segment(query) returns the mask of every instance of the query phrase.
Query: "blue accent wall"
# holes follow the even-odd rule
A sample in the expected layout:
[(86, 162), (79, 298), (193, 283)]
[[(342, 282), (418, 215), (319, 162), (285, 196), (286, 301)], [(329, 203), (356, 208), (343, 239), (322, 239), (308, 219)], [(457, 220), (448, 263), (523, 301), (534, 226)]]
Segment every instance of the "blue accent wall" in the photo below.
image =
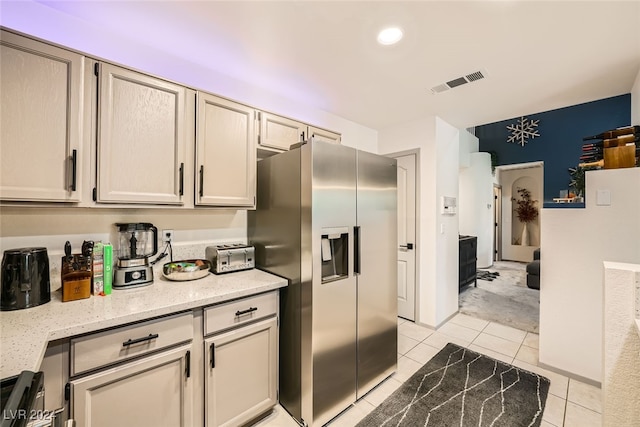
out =
[(523, 147), (517, 143), (506, 143), (511, 133), (506, 126), (516, 123), (519, 117), (499, 122), (478, 126), (474, 129), (479, 141), (479, 150), (483, 152), (495, 152), (497, 156), (497, 165), (506, 165), (539, 161), (544, 161), (544, 203), (552, 202), (554, 198), (559, 197), (559, 191), (568, 189), (569, 179), (568, 168), (577, 166), (584, 142), (582, 138), (616, 128), (631, 125), (631, 94), (618, 96), (526, 116), (529, 120), (539, 120), (538, 129), (540, 136), (532, 139)]

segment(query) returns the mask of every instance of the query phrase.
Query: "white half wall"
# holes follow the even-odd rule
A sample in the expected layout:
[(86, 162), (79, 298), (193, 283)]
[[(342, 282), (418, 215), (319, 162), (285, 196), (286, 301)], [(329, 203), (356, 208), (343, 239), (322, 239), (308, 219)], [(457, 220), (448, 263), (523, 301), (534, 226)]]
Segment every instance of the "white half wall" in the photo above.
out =
[(636, 301), (637, 287), (640, 287), (640, 265), (604, 262), (604, 283), (603, 368), (602, 391), (602, 426), (607, 427), (629, 426), (640, 421), (640, 342), (639, 331), (635, 323)]
[(419, 149), (419, 165), (417, 189), (418, 208), (416, 252), (417, 266), (417, 306), (416, 321), (435, 328), (458, 310), (458, 215), (446, 216), (440, 214), (442, 196), (458, 197), (459, 134), (458, 130), (437, 117), (432, 116), (385, 129), (379, 132), (379, 152), (383, 154)]
[(639, 70), (632, 88), (631, 95), (631, 125), (640, 125), (640, 70)]
[[(541, 249), (540, 330), (539, 361), (545, 366), (598, 382), (602, 382), (602, 363), (603, 293), (604, 261), (640, 264), (640, 168), (586, 171), (586, 207), (582, 209), (545, 208), (540, 212), (543, 238)], [(610, 204), (605, 204), (607, 196), (610, 196)]]

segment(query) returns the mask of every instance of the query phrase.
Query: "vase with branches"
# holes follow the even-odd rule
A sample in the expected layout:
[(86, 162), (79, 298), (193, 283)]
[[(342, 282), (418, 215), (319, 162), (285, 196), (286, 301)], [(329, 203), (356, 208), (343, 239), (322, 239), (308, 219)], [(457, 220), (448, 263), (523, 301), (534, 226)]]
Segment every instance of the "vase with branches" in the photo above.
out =
[(533, 200), (531, 193), (527, 188), (518, 188), (517, 190), (519, 197), (518, 199), (511, 199), (516, 202), (516, 206), (514, 210), (519, 221), (524, 224), (521, 244), (525, 246), (529, 245), (529, 238), (527, 224), (534, 221), (538, 216), (538, 210), (536, 206), (537, 200)]

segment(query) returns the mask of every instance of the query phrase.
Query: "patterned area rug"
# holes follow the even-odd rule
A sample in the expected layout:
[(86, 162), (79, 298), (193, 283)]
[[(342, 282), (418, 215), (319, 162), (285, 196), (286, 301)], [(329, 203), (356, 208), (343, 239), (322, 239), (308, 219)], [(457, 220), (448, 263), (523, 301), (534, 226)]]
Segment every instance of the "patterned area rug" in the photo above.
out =
[(470, 285), (466, 286), (460, 291), (459, 300), (459, 312), (519, 329), (534, 333), (539, 333), (539, 305), (540, 291), (526, 287), (526, 263), (507, 261), (494, 262), (493, 267), (483, 270), (498, 274), (492, 281), (477, 279), (477, 287)]
[(410, 427), (419, 426), (443, 427), (448, 426), (480, 426), (511, 427), (540, 426), (550, 382), (546, 378), (485, 356), (454, 344), (449, 343), (378, 407), (356, 425), (359, 427), (402, 426)]

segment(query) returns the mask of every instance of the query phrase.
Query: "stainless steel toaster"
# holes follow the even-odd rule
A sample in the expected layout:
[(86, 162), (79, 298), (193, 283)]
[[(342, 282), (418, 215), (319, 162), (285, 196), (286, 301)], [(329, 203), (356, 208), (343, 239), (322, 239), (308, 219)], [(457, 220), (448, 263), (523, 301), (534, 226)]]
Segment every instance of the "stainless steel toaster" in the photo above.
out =
[(218, 274), (250, 269), (255, 268), (255, 251), (253, 246), (238, 243), (233, 244), (228, 244), (206, 247), (206, 259), (212, 261), (212, 272)]

